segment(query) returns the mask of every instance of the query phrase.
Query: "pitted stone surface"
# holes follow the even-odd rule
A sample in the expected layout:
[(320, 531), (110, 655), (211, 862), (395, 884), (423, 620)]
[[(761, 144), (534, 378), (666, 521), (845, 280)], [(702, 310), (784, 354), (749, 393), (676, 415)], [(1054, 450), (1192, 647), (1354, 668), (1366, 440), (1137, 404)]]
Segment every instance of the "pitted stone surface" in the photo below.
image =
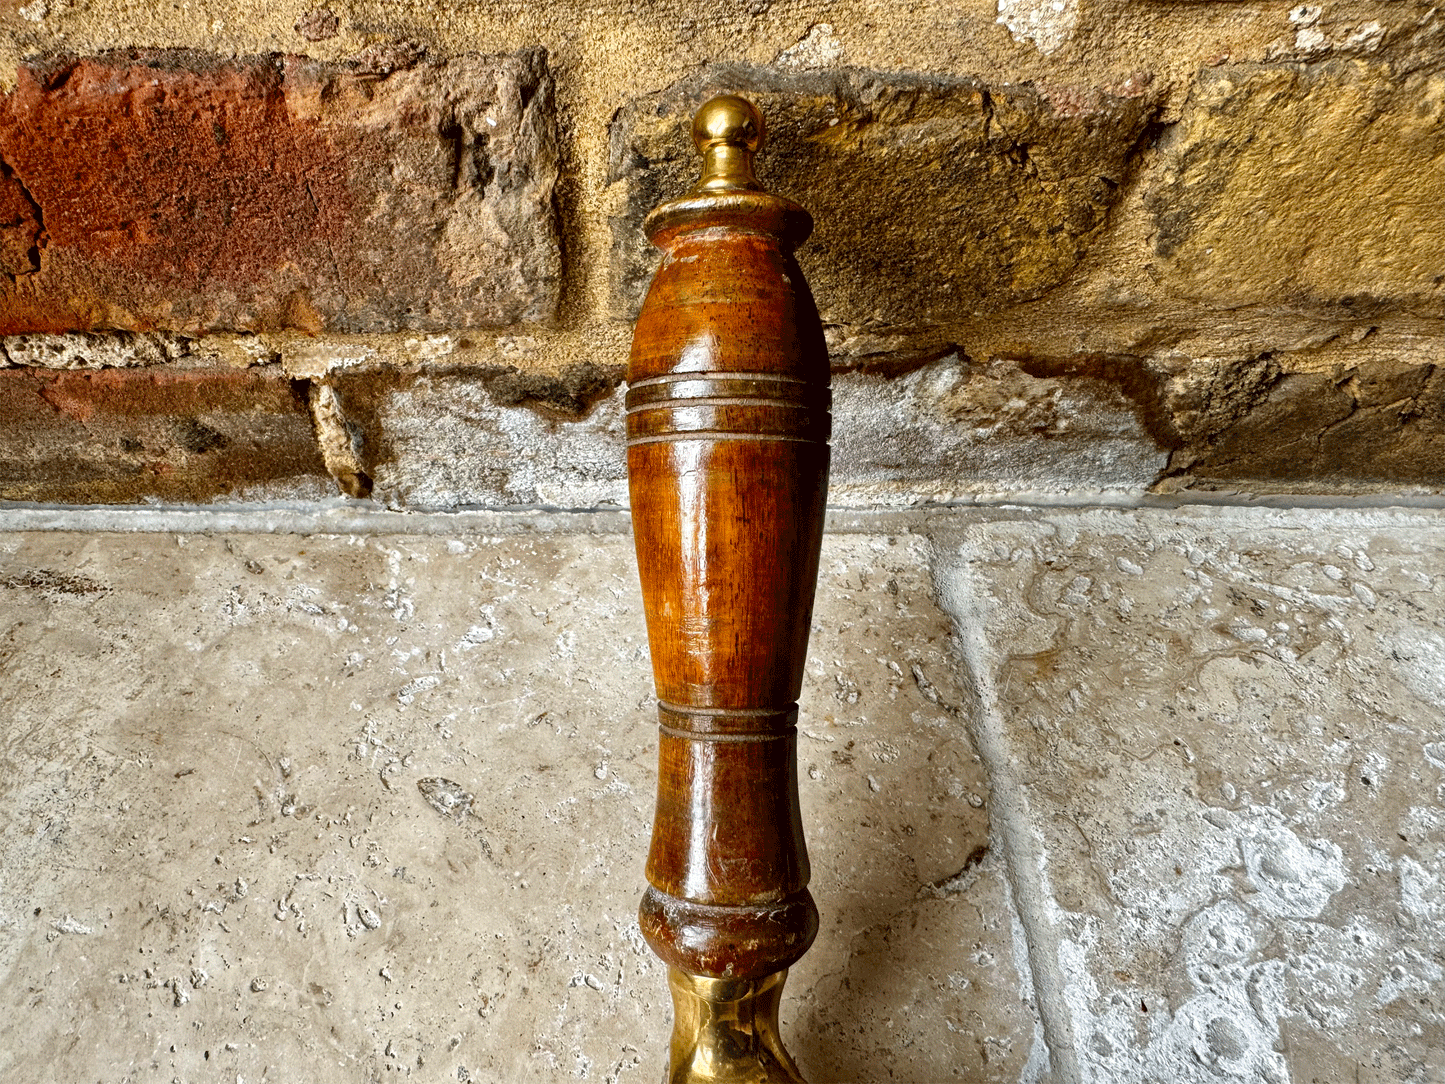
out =
[(953, 354), (897, 377), (864, 371), (835, 376), (833, 387), (834, 426), (830, 502), (857, 506), (944, 503), (969, 499), (976, 495), (1024, 491), (1143, 490), (1159, 476), (1169, 460), (1140, 404), (1128, 398), (1112, 380), (1066, 375), (1032, 375), (1010, 359), (981, 363)]
[[(833, 375), (833, 451), (829, 500), (834, 506), (892, 506), (950, 502), (1003, 491), (1142, 490), (1162, 472), (1168, 459), (1133, 403), (1107, 380), (1029, 375), (1009, 361), (981, 365), (952, 354), (899, 376), (857, 371)], [(324, 408), (316, 411), (324, 448), (339, 479), (365, 473), (371, 497), (390, 507), (420, 509), (537, 504), (564, 507), (628, 504), (622, 390), (616, 370), (579, 364), (554, 377), (496, 368), (421, 374), (399, 370), (355, 370), (335, 373), (323, 387)]]
[[(0, 783), (0, 959), (0, 1077), (39, 1081), (196, 1079), (518, 1081), (655, 1081), (670, 1027), (664, 975), (635, 929), (655, 786), (655, 713), (630, 539), (624, 535), (378, 536), (67, 534), (0, 535), (0, 715), (7, 721)], [(961, 722), (948, 665), (948, 622), (933, 602), (917, 538), (828, 537), (804, 705), (801, 784), (824, 934), (790, 980), (785, 1029), (812, 1081), (868, 1080), (883, 1063), (896, 1081), (1017, 1080), (1035, 1033), (1000, 866), (980, 850), (989, 836), (986, 780)]]
[(415, 47), (382, 55), (374, 51), (340, 64), (282, 55), (230, 58), (175, 49), (29, 62), (20, 68), (18, 87), (0, 102), (0, 329), (2, 333), (109, 329), (178, 331), (296, 329), (311, 333), (483, 327), (553, 320), (560, 296), (560, 254), (552, 199), (557, 167), (550, 74), (541, 51), (428, 60)]
[[(635, 1072), (639, 1046), (655, 1033), (659, 976), (631, 925), (652, 780), (644, 663), (627, 567), (584, 537), (538, 546), (530, 541), (51, 535), (5, 538), (3, 588), (12, 654), (5, 713), (22, 734), (4, 783), (8, 817), (3, 969), (42, 991), (63, 980), (69, 991), (8, 1009), (5, 1076), (106, 1079), (119, 1064), (150, 1080), (220, 1070), (231, 1076), (343, 1081), (379, 1077), (389, 1068), (426, 1079), (555, 1080), (592, 1065), (595, 1076)], [(104, 1031), (73, 1047), (62, 1036), (87, 1033), (103, 1001)], [(580, 830), (595, 817), (606, 818), (606, 832)]]
[(191, 340), (166, 333), (128, 333), (98, 334), (81, 332), (65, 334), (13, 335), (0, 338), (0, 356), (14, 366), (47, 369), (87, 369), (122, 368), (164, 364), (190, 356), (193, 344)]
[(576, 509), (627, 503), (623, 400), (620, 371), (582, 364), (555, 379), (504, 369), (418, 373), (391, 371), (339, 374), (328, 383), (334, 418), (327, 426), (346, 428), (375, 500), (393, 508), (438, 509), (472, 506), (499, 507), (537, 504)]
[(1445, 701), (1445, 555), (1438, 514), (1219, 511), (1056, 514), (969, 529), (942, 572), (950, 606), (975, 644), (976, 678), (997, 711), (975, 720), (1000, 738), (993, 771), (1014, 781), (1027, 805), (1014, 842), (1026, 876), (1039, 887), (1036, 929), (1073, 1037), (1056, 1036), (1090, 1084), (1229, 1081), (1271, 1084), (1329, 1081), (1428, 1084), (1445, 1075), (1445, 766), (1439, 721)]

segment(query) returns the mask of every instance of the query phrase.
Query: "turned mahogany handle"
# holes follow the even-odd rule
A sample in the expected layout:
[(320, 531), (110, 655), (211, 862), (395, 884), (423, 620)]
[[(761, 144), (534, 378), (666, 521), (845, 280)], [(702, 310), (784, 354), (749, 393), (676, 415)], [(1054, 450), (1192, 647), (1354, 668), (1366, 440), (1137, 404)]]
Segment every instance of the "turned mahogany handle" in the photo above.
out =
[(796, 719), (818, 566), (829, 460), (829, 369), (821, 324), (792, 250), (812, 229), (806, 210), (761, 190), (751, 160), (763, 137), (762, 117), (746, 100), (723, 96), (700, 108), (692, 132), (704, 159), (702, 178), (690, 192), (653, 210), (644, 227), (663, 255), (635, 328), (626, 411), (633, 522), (659, 706), (659, 789), (640, 925), (649, 944), (672, 968), (677, 1015), (671, 1080), (735, 1079), (699, 1073), (698, 1064), (717, 1057), (707, 1038), (682, 1034), (714, 1025), (755, 1047), (739, 1080), (797, 1080), (797, 1072), (777, 1041), (774, 1015), (784, 969), (804, 954), (817, 932), (796, 780)]

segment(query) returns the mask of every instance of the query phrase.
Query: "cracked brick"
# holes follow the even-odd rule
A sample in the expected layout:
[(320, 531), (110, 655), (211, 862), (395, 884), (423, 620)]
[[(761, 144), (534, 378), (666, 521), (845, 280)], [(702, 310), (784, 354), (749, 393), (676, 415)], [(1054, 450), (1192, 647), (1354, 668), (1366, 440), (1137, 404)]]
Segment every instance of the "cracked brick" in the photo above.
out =
[(0, 370), (0, 500), (45, 501), (78, 504), (157, 500), (194, 502), (228, 496), (253, 500), (324, 497), (334, 492), (315, 439), (302, 385), (285, 377), (276, 366), (246, 370), (149, 368), (74, 371)]

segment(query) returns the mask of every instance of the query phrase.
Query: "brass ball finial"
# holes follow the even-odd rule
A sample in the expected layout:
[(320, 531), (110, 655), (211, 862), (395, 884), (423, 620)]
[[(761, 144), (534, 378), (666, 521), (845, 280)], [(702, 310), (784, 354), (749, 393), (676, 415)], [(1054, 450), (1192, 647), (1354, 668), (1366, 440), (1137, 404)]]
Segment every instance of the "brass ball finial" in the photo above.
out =
[[(703, 159), (700, 178), (684, 193), (655, 207), (645, 220), (644, 227), (650, 240), (665, 248), (679, 231), (708, 224), (740, 226), (744, 223), (775, 236), (791, 250), (804, 241), (812, 230), (812, 218), (797, 203), (767, 192), (754, 173), (754, 156), (765, 143), (767, 130), (762, 111), (752, 102), (733, 93), (713, 96), (694, 111), (689, 134)], [(675, 114), (669, 127), (672, 140), (683, 136)]]
[(752, 157), (763, 143), (765, 128), (763, 116), (754, 104), (736, 95), (720, 95), (709, 100), (699, 108), (693, 119), (692, 136), (695, 145), (704, 158), (702, 176), (693, 191), (699, 193), (739, 190), (758, 190), (760, 186), (753, 173)]
[(692, 128), (692, 138), (699, 152), (704, 153), (714, 144), (724, 144), (754, 152), (758, 151), (764, 138), (765, 128), (763, 116), (754, 104), (736, 95), (720, 95), (711, 99), (700, 107), (694, 117)]

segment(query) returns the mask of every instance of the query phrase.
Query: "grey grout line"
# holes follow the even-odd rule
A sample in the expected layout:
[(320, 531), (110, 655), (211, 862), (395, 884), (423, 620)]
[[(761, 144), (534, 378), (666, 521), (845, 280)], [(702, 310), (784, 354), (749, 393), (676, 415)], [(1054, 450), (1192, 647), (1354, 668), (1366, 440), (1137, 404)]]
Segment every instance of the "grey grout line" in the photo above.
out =
[(1066, 509), (1099, 508), (1176, 510), (1191, 507), (1225, 507), (1243, 509), (1338, 509), (1342, 510), (1445, 509), (1445, 492), (1381, 492), (1362, 494), (1316, 493), (1305, 492), (1252, 494), (1240, 491), (1188, 491), (1171, 494), (1159, 494), (1130, 490), (1031, 491), (1020, 490), (981, 495), (976, 500), (954, 502), (939, 508), (1003, 508), (1014, 507)]
[[(0, 531), (70, 531), (175, 533), (416, 534), (507, 534), (576, 531), (603, 534), (630, 533), (630, 514), (626, 508), (585, 508), (525, 507), (431, 511), (397, 511), (369, 502), (338, 497), (323, 501), (267, 504), (84, 506), (0, 502)], [(1445, 495), (1413, 494), (1354, 496), (1303, 494), (1252, 497), (1221, 492), (1163, 496), (1127, 491), (1018, 492), (981, 495), (974, 500), (941, 505), (863, 507), (831, 506), (826, 516), (829, 532), (916, 531), (972, 513), (1003, 518), (1054, 511), (1112, 511), (1147, 510), (1206, 513), (1210, 510), (1265, 511), (1317, 510), (1347, 512), (1404, 514), (1445, 510)]]
[(53, 531), (167, 533), (349, 534), (358, 535), (397, 534), (439, 535), (551, 533), (562, 532), (617, 534), (630, 532), (630, 515), (624, 510), (574, 510), (521, 508), (505, 510), (465, 510), (441, 512), (399, 512), (338, 498), (332, 501), (290, 505), (134, 507), (0, 505), (0, 531)]
[(1046, 907), (1050, 894), (1038, 837), (1033, 830), (1028, 796), (1014, 769), (990, 668), (991, 655), (984, 629), (985, 603), (965, 562), (935, 543), (930, 559), (941, 606), (953, 617), (965, 682), (971, 685), (976, 700), (968, 728), (988, 774), (991, 790), (989, 808), (993, 838), (1005, 861), (1017, 914), (1027, 946), (1027, 958), (1055, 1084), (1082, 1084), (1072, 1017), (1066, 993), (1066, 983), (1058, 962), (1058, 937)]

